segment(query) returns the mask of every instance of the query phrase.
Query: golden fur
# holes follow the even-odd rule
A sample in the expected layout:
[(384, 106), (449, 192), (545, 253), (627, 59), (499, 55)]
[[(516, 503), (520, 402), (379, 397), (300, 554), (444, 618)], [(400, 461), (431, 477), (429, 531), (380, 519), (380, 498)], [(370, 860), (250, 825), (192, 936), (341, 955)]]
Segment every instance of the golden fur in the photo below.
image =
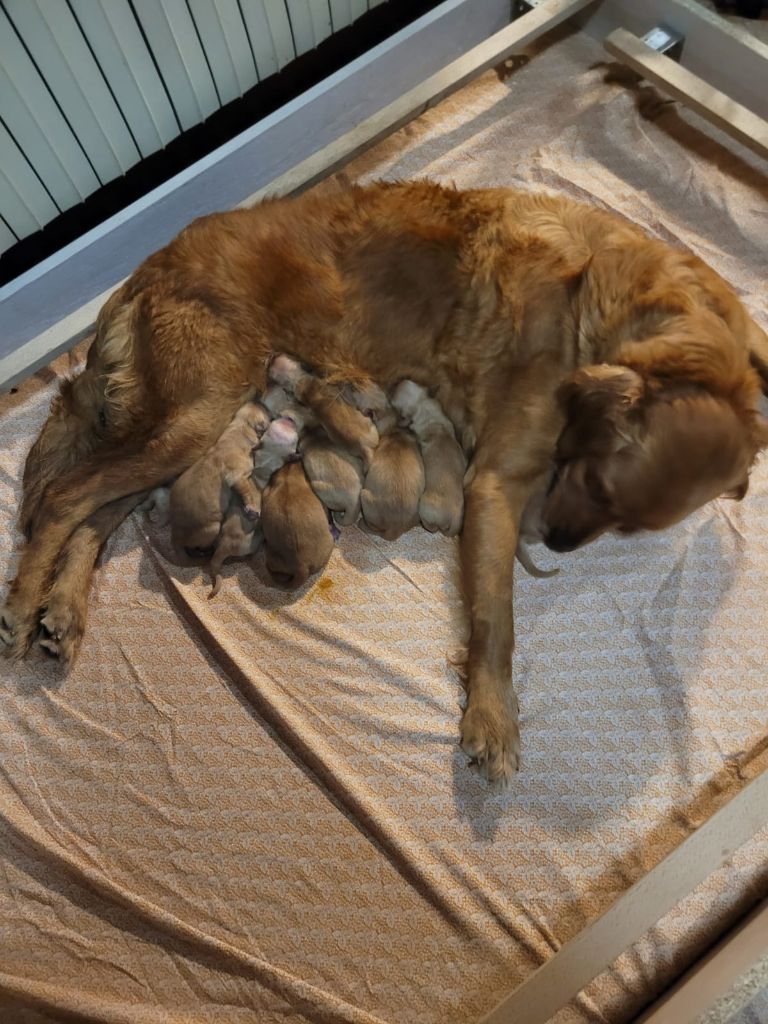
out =
[[(264, 389), (268, 360), (284, 351), (336, 382), (374, 380), (386, 390), (404, 377), (428, 387), (464, 439), (475, 441), (460, 548), (464, 592), (471, 628), (467, 654), (468, 701), (461, 726), (463, 746), (489, 779), (507, 779), (517, 764), (519, 743), (510, 665), (513, 644), (512, 579), (519, 520), (530, 495), (545, 482), (561, 429), (560, 476), (542, 512), (549, 532), (570, 527), (575, 505), (589, 494), (601, 512), (581, 523), (575, 543), (601, 528), (662, 527), (717, 494), (740, 488), (767, 433), (757, 411), (760, 372), (768, 375), (768, 341), (727, 285), (698, 259), (650, 238), (623, 220), (563, 198), (496, 189), (463, 192), (422, 181), (351, 188), (344, 192), (276, 201), (198, 220), (140, 266), (103, 308), (85, 372), (65, 387), (27, 461), (22, 519), (30, 538), (3, 611), (0, 634), (13, 655), (23, 655), (37, 632), (43, 606), (62, 655), (71, 656), (81, 636), (86, 589), (97, 547), (131, 507), (132, 498), (181, 473), (211, 446), (242, 403)], [(55, 575), (58, 565), (80, 567), (78, 586)], [(632, 375), (605, 384), (603, 364)], [(705, 453), (722, 452), (718, 459), (697, 456), (705, 429)], [(558, 488), (568, 486), (570, 498), (561, 507)], [(559, 391), (573, 372), (592, 367)], [(63, 611), (51, 621), (51, 603)]]

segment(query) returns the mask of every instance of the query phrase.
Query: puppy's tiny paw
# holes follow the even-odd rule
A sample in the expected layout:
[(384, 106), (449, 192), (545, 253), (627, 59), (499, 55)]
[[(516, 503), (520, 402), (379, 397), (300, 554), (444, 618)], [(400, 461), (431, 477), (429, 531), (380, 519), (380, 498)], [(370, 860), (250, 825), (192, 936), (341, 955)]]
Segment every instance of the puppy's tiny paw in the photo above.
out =
[(505, 786), (510, 783), (519, 766), (520, 741), (517, 717), (509, 705), (501, 702), (494, 706), (475, 703), (471, 699), (461, 721), (461, 747), (469, 755), (472, 766), (490, 782)]
[(13, 660), (22, 659), (28, 650), (36, 627), (37, 615), (29, 617), (14, 607), (14, 600), (12, 595), (0, 611), (0, 653), (4, 654)]

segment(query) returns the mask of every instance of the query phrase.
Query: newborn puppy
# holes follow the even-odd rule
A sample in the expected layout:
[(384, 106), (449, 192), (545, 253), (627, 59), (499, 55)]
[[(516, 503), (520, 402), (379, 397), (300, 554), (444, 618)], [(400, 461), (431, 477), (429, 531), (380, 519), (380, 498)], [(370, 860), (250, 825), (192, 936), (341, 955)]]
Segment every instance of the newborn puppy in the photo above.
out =
[(298, 403), (294, 397), (283, 388), (277, 385), (272, 385), (265, 393), (262, 400), (264, 404), (274, 418), (286, 418), (292, 420), (296, 426), (298, 434), (300, 437), (305, 430), (310, 430), (317, 426), (317, 418), (309, 408)]
[(419, 503), (419, 514), (422, 525), (430, 532), (439, 531), (448, 536), (454, 536), (460, 532), (463, 517), (464, 501), (463, 481), (466, 470), (466, 459), (456, 437), (453, 425), (443, 412), (438, 402), (429, 397), (426, 389), (411, 381), (405, 380), (398, 385), (392, 397), (392, 404), (415, 435), (418, 441), (424, 465), (425, 488)]
[(365, 467), (370, 465), (372, 453), (378, 442), (378, 431), (372, 420), (356, 407), (357, 402), (368, 403), (373, 402), (379, 389), (372, 383), (361, 388), (345, 387), (324, 381), (310, 373), (297, 361), (284, 354), (275, 357), (270, 364), (268, 375), (271, 382), (285, 389), (301, 404), (311, 409), (330, 438), (351, 454), (361, 459)]
[(275, 472), (296, 455), (299, 437), (297, 427), (293, 420), (281, 417), (272, 421), (264, 435), (260, 446), (254, 454), (252, 462), (252, 478), (259, 492), (263, 492)]
[(267, 569), (275, 583), (288, 589), (295, 589), (303, 585), (309, 577), (322, 569), (330, 557), (334, 543), (326, 509), (310, 487), (301, 462), (295, 461), (286, 465), (275, 474), (263, 494), (261, 524), (264, 537)]
[(363, 470), (361, 461), (337, 446), (319, 429), (304, 436), (300, 446), (305, 473), (313, 490), (324, 505), (333, 515), (334, 521), (340, 525), (351, 525), (357, 522), (361, 513), (361, 492), (363, 481)]
[(418, 444), (414, 436), (396, 425), (396, 414), (391, 412), (380, 417), (381, 436), (365, 478), (361, 496), (362, 513), (367, 530), (390, 540), (395, 539), (419, 523), (419, 503), (425, 487), (425, 471)]
[(178, 549), (189, 549), (194, 553), (206, 551), (215, 543), (225, 514), (229, 506), (232, 490), (236, 493), (242, 502), (246, 516), (257, 520), (260, 506), (260, 493), (251, 477), (253, 466), (252, 451), (258, 447), (270, 421), (267, 410), (259, 403), (249, 402), (240, 409), (212, 449), (180, 476), (171, 488), (169, 507), (173, 544)]
[(210, 569), (212, 580), (212, 588), (208, 596), (210, 601), (219, 593), (222, 582), (221, 569), (227, 558), (247, 556), (256, 552), (261, 544), (263, 537), (260, 525), (247, 517), (239, 501), (233, 497), (227, 510), (210, 564)]

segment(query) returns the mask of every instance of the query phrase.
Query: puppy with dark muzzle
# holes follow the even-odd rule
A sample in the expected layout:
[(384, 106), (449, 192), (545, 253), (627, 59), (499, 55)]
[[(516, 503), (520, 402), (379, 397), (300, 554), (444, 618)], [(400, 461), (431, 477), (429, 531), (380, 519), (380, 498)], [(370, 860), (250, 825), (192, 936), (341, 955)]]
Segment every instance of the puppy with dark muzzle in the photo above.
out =
[(419, 505), (425, 486), (424, 464), (415, 435), (397, 425), (397, 414), (393, 411), (379, 418), (380, 439), (364, 481), (361, 497), (364, 528), (368, 532), (377, 534), (388, 540), (394, 540), (420, 523)]
[(265, 542), (266, 566), (273, 581), (279, 586), (289, 589), (295, 589), (303, 585), (310, 577), (324, 568), (333, 550), (335, 535), (332, 531), (327, 511), (312, 489), (307, 479), (301, 462), (295, 461), (287, 464), (275, 474), (263, 494), (261, 523)]

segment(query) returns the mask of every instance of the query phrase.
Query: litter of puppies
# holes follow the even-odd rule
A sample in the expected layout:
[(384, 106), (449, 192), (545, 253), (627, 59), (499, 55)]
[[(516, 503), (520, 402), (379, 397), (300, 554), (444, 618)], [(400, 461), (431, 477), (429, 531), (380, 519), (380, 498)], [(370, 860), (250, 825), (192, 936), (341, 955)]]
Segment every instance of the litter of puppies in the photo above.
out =
[[(208, 562), (212, 580), (211, 599), (220, 592), (224, 561), (251, 556), (263, 548), (267, 570), (274, 585), (295, 590), (325, 568), (342, 527), (358, 524), (365, 531), (392, 541), (420, 523), (427, 530), (455, 537), (461, 529), (468, 456), (457, 439), (453, 424), (426, 389), (412, 381), (401, 381), (392, 391), (391, 402), (375, 382), (338, 384), (322, 378), (286, 354), (272, 358), (268, 374), (269, 387), (261, 398), (244, 404), (214, 446), (168, 488), (157, 488), (142, 508), (157, 508), (161, 522), (170, 524), (173, 549), (178, 558)], [(534, 576), (550, 575), (537, 570), (523, 549), (520, 563)]]

